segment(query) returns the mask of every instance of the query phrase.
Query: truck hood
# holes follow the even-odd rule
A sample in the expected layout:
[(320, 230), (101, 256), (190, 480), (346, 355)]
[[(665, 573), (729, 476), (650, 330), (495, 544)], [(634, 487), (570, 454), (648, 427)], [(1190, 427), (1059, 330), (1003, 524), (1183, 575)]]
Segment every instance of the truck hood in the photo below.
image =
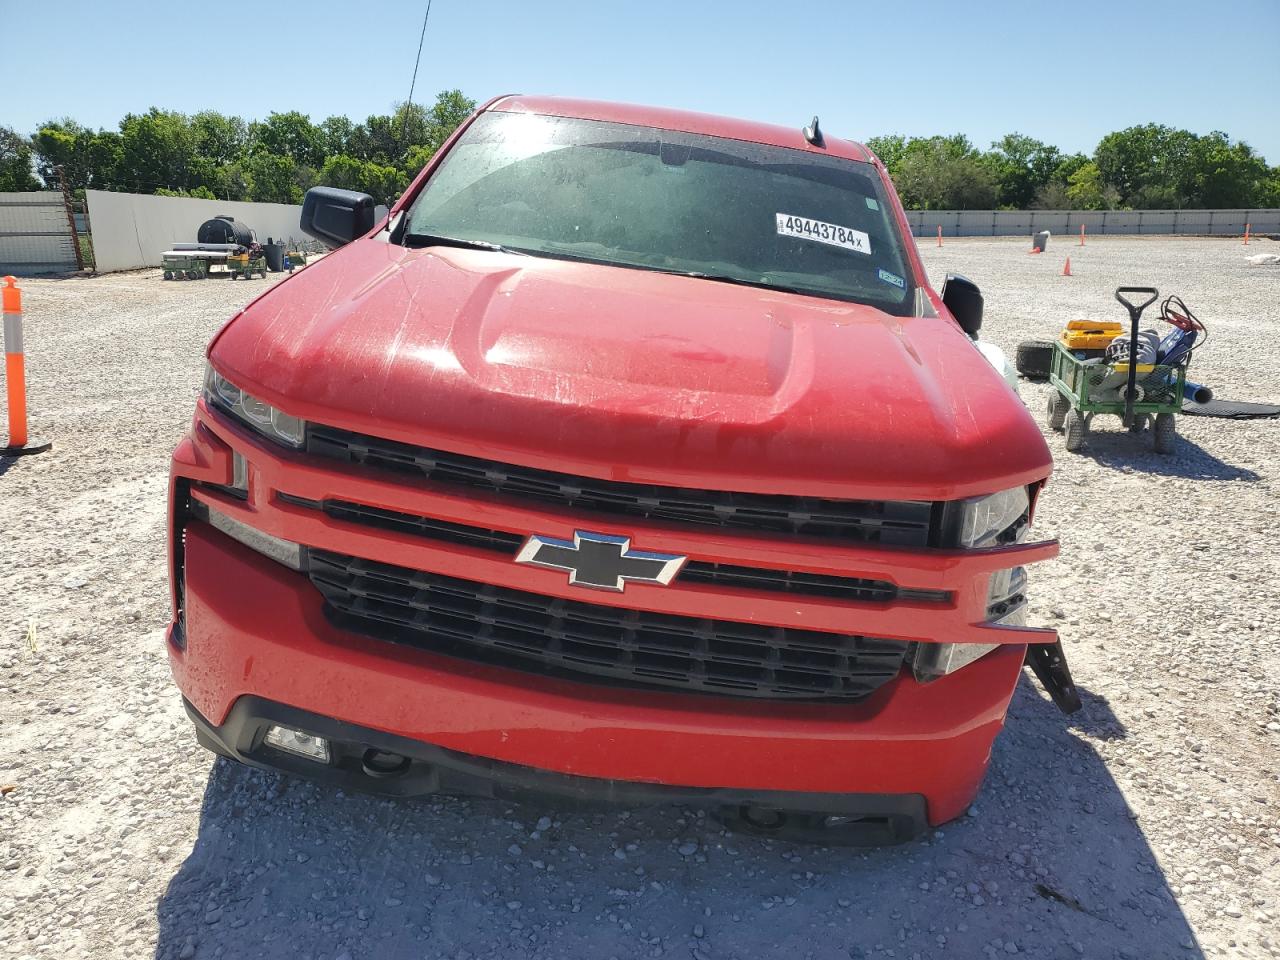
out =
[(210, 348), (210, 360), (231, 381), (288, 413), (353, 431), (498, 460), (608, 479), (755, 492), (872, 499), (948, 499), (993, 491), (1046, 477), (1052, 461), (1038, 429), (1016, 396), (957, 326), (942, 318), (897, 318), (865, 306), (638, 270), (453, 248), (409, 249), (376, 240), (360, 240), (310, 266), (252, 303), (226, 326)]

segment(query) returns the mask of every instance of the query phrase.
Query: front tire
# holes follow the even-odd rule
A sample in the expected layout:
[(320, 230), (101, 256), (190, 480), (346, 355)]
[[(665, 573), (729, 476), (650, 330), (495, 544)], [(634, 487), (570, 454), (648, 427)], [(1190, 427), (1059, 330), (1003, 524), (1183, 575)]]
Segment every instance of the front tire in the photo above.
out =
[(1084, 446), (1088, 430), (1088, 425), (1083, 415), (1077, 409), (1072, 409), (1066, 415), (1064, 422), (1066, 450), (1074, 452)]
[(1066, 416), (1070, 409), (1070, 402), (1055, 388), (1049, 395), (1047, 403), (1047, 424), (1053, 430), (1059, 432), (1063, 430)]

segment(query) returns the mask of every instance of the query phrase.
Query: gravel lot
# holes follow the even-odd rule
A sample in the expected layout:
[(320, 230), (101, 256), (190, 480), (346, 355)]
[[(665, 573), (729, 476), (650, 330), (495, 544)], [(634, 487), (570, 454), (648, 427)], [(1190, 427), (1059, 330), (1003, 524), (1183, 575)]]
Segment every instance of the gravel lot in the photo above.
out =
[[(1176, 456), (1156, 457), (1148, 443), (1102, 424), (1083, 454), (1066, 454), (1059, 434), (1049, 438), (1059, 466), (1040, 508), (1038, 532), (1062, 537), (1063, 558), (1033, 571), (1033, 620), (1060, 627), (1087, 707), (1068, 720), (1024, 677), (984, 790), (969, 816), (911, 846), (875, 851), (802, 847), (726, 834), (701, 811), (678, 808), (597, 811), (447, 799), (401, 803), (348, 795), (215, 760), (196, 746), (165, 663), (162, 629), (167, 617), (163, 521), (167, 457), (189, 419), (210, 334), (268, 281), (166, 283), (149, 271), (96, 278), (25, 282), (33, 431), (54, 438), (54, 452), (0, 466), (0, 957), (164, 958), (679, 957), (1120, 957), (1280, 957), (1280, 551), (1277, 546), (1280, 421), (1239, 422), (1183, 417)], [(1020, 338), (1050, 337), (1066, 318), (1123, 316), (1110, 294), (1118, 283), (1151, 284), (1182, 296), (1211, 326), (1214, 339), (1193, 369), (1223, 397), (1280, 402), (1280, 268), (1249, 267), (1244, 257), (1280, 243), (1129, 238), (1052, 242), (1046, 256), (1027, 257), (1025, 240), (925, 241), (922, 250), (937, 285), (950, 269), (977, 280), (988, 299), (987, 335), (1010, 352)], [(1021, 393), (1040, 422), (1047, 387), (1024, 383)], [(1075, 277), (1058, 275), (1069, 252)]]

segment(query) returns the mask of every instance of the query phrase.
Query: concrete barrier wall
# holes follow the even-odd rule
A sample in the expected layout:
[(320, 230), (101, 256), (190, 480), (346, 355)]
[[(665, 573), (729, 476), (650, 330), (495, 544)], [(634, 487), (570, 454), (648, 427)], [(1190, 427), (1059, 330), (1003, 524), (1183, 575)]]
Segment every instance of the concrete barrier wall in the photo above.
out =
[(279, 240), (305, 239), (298, 226), (302, 207), (293, 205), (165, 197), (89, 190), (86, 194), (96, 267), (100, 273), (160, 265), (162, 253), (178, 242), (195, 242), (200, 224), (219, 215), (231, 215), (255, 231), (259, 241), (265, 243), (268, 237)]
[(911, 210), (906, 213), (914, 236), (922, 239), (936, 235), (940, 225), (944, 236), (1027, 236), (1045, 229), (1055, 234), (1079, 234), (1082, 223), (1087, 235), (1242, 235), (1247, 222), (1253, 233), (1280, 233), (1280, 209), (1208, 210), (1061, 211), (1039, 210), (1002, 211), (986, 210), (937, 211), (931, 210)]

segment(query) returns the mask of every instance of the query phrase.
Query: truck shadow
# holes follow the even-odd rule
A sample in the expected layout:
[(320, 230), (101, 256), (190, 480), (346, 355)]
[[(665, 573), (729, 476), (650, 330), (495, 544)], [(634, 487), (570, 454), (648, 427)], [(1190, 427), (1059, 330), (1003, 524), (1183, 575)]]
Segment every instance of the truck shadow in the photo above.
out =
[(1029, 952), (1039, 957), (1204, 957), (1141, 828), (1093, 743), (1125, 734), (1102, 698), (1084, 694), (1089, 719), (1069, 724), (1025, 677), (1014, 696), (1009, 726), (998, 740), (985, 787), (969, 815), (912, 845), (874, 850), (808, 847), (724, 832), (711, 816), (690, 808), (600, 809), (443, 798), (405, 802), (359, 797), (218, 760), (206, 786), (198, 837), (159, 902), (157, 960), (191, 957), (349, 958), (626, 957), (652, 956), (841, 958), (888, 955), (977, 957)]

